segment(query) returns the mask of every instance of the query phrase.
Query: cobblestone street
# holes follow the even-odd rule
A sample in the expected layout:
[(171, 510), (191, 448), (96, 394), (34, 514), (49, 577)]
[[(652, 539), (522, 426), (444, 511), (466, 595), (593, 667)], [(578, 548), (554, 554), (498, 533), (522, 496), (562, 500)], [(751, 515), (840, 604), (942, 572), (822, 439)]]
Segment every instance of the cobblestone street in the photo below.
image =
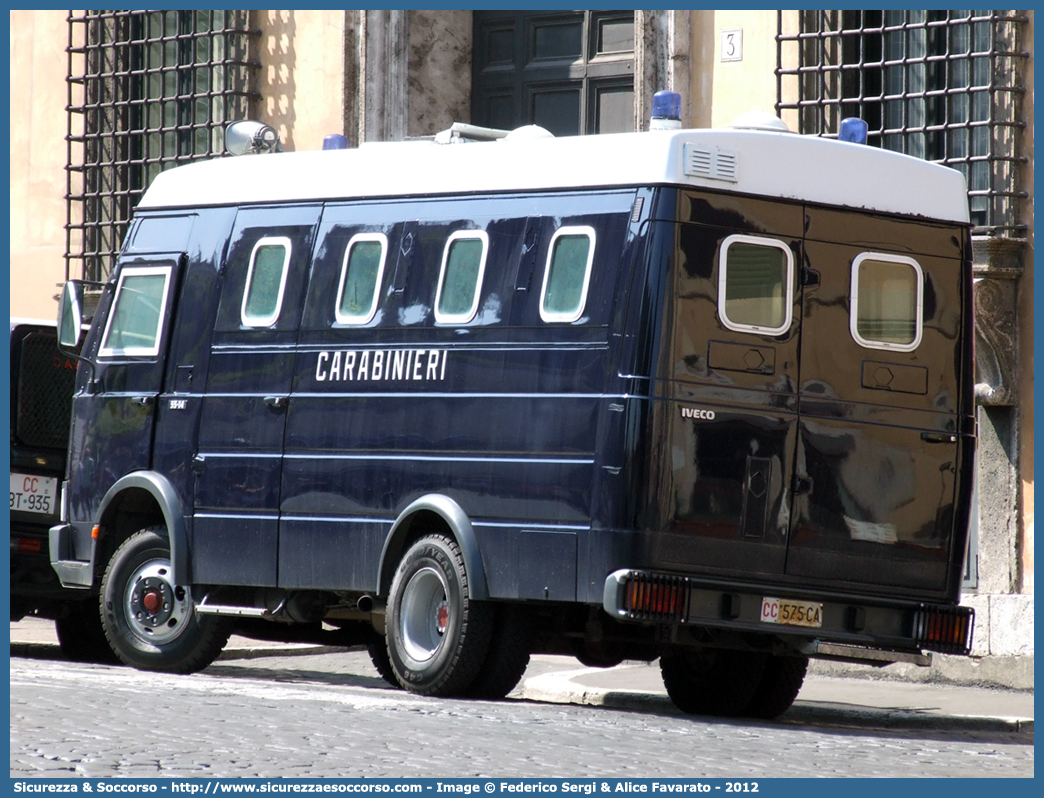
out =
[(426, 699), (388, 688), (371, 667), (365, 652), (218, 661), (199, 675), (177, 676), (43, 659), (11, 659), (11, 776), (140, 777), (474, 777), (786, 777), (883, 776), (906, 777), (1032, 777), (1035, 768), (1032, 735), (954, 730), (884, 730), (839, 728), (813, 722), (759, 722), (690, 718), (664, 711), (632, 712), (606, 708), (542, 703), (513, 699), (497, 702)]

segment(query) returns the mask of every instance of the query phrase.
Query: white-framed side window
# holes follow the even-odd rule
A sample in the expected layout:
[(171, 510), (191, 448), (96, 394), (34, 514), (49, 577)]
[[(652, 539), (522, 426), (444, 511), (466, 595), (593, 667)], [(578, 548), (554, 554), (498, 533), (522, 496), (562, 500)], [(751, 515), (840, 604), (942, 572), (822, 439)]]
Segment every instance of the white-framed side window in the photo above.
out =
[(275, 323), (279, 316), (283, 299), (291, 253), (291, 240), (286, 237), (263, 237), (256, 243), (251, 253), (241, 308), (241, 322), (248, 327), (268, 327)]
[(780, 240), (747, 235), (735, 234), (724, 239), (720, 248), (718, 284), (718, 315), (722, 325), (733, 331), (757, 333), (763, 335), (778, 335), (787, 331), (792, 324), (794, 280), (794, 258), (790, 247)]
[(484, 230), (461, 230), (450, 235), (445, 246), (435, 301), (435, 320), (439, 323), (466, 323), (473, 319), (477, 310), (490, 239)]
[(385, 267), (388, 246), (386, 235), (379, 233), (361, 233), (352, 237), (348, 243), (342, 267), (337, 295), (335, 313), (337, 322), (341, 324), (360, 325), (369, 323), (375, 315)]
[(867, 348), (905, 352), (914, 351), (920, 344), (923, 328), (923, 272), (918, 262), (912, 258), (900, 255), (866, 252), (857, 256), (852, 263), (850, 297), (851, 301), (850, 322), (850, 334), (859, 345)]
[(105, 328), (99, 353), (100, 357), (117, 357), (132, 356), (153, 357), (158, 354), (163, 323), (166, 311), (172, 271), (172, 266), (138, 266), (121, 269), (112, 306)]
[(552, 237), (548, 250), (548, 257), (543, 279), (540, 297), (540, 315), (544, 322), (573, 322), (580, 319), (584, 310), (590, 282), (595, 246), (595, 230), (588, 226), (566, 226), (558, 229)]

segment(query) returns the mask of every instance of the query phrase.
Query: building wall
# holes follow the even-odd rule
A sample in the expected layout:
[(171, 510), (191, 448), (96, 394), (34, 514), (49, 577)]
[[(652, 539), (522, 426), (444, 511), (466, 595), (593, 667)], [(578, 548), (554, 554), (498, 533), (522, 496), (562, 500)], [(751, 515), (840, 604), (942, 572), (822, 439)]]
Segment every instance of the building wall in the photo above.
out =
[(1020, 290), (1018, 313), (1020, 321), (1020, 338), (1021, 342), (1019, 362), (1020, 449), (1021, 539), (1021, 588), (1023, 593), (1032, 594), (1034, 590), (1034, 408), (1035, 401), (1034, 358), (1034, 302), (1035, 298), (1034, 277), (1034, 164), (1033, 155), (1034, 133), (1034, 11), (1020, 11), (1029, 18), (1022, 47), (1029, 51), (1024, 81), (1026, 89), (1021, 115), (1027, 126), (1022, 137), (1022, 155), (1028, 160), (1022, 168), (1022, 182), (1029, 196), (1023, 201), (1022, 215), (1029, 225)]
[[(710, 118), (712, 128), (727, 126), (743, 114), (754, 111), (773, 113), (776, 100), (775, 70), (777, 12), (773, 10), (746, 11), (736, 10), (722, 11), (713, 11), (713, 20), (710, 36), (713, 47), (713, 87), (712, 91), (713, 101)], [(722, 61), (722, 31), (742, 30), (742, 61)]]
[(11, 10), (10, 16), (10, 272), (11, 314), (24, 317), (54, 319), (57, 311), (56, 294), (65, 277), (65, 239), (66, 143), (66, 61), (63, 51), (68, 34), (64, 11)]
[(431, 11), (409, 11), (408, 23), (410, 46), (408, 69), (408, 94), (407, 135), (412, 136), (429, 136), (448, 128), (455, 122), (471, 123), (472, 45), (472, 12), (447, 10)]

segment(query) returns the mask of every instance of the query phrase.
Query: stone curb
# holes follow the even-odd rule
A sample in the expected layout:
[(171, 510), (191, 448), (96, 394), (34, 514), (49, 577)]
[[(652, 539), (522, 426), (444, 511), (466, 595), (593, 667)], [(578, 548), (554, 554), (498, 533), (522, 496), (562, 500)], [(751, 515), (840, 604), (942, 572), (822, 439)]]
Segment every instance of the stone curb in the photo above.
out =
[(227, 648), (220, 653), (216, 661), (253, 659), (276, 656), (284, 657), (289, 656), (305, 656), (345, 652), (348, 648), (341, 646), (332, 646), (301, 644), (292, 644), (284, 646), (248, 647), (236, 648)]

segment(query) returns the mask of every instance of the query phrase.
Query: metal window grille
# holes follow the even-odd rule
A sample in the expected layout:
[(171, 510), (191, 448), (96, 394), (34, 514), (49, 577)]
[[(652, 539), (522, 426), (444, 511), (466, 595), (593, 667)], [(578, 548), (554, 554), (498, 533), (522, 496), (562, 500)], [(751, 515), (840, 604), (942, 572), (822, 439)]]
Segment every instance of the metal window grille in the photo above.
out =
[(977, 234), (1023, 237), (1027, 227), (1020, 217), (1020, 204), (1029, 194), (1019, 189), (1020, 136), (1026, 125), (1020, 115), (1028, 53), (1022, 49), (1026, 18), (1012, 11), (926, 10), (830, 11), (779, 12), (777, 40), (777, 113), (796, 115), (800, 132), (836, 138), (841, 118), (857, 115), (868, 123), (868, 144), (945, 164), (963, 172), (968, 181), (971, 216)]
[(223, 128), (228, 122), (248, 118), (255, 98), (256, 61), (252, 59), (253, 42), (258, 36), (248, 11), (211, 10), (207, 11), (89, 11), (69, 13), (68, 69), (66, 279), (77, 273), (87, 279), (104, 279), (111, 271), (126, 232), (133, 209), (153, 178), (163, 169), (223, 153)]

